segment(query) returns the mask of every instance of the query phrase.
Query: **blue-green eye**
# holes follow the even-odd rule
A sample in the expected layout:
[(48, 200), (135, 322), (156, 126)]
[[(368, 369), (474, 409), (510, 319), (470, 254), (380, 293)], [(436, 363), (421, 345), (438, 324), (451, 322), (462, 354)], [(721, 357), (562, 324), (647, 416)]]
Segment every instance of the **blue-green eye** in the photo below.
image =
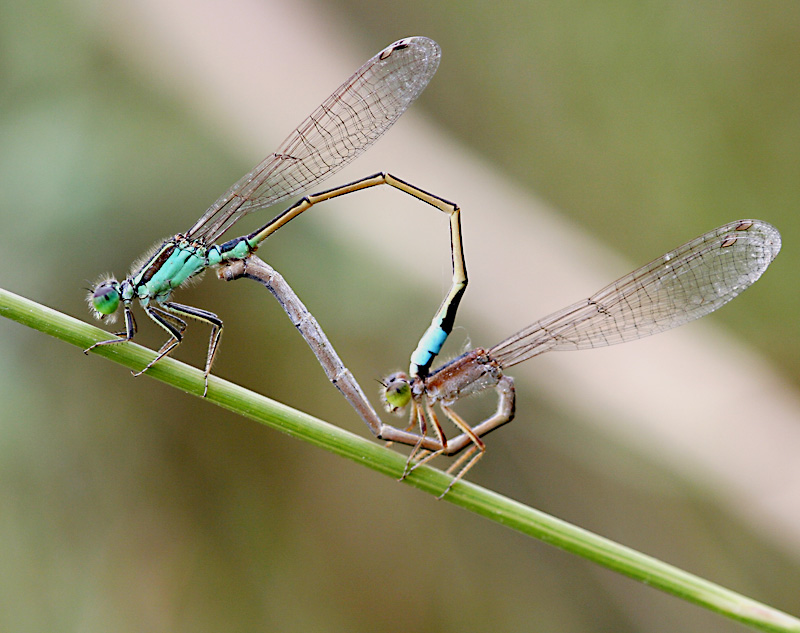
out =
[(408, 405), (412, 397), (410, 384), (407, 375), (401, 372), (389, 375), (383, 384), (382, 395), (387, 410), (393, 413), (399, 412)]
[(117, 280), (106, 280), (98, 285), (93, 292), (91, 298), (91, 303), (99, 318), (113, 314), (118, 308), (120, 301), (120, 294)]

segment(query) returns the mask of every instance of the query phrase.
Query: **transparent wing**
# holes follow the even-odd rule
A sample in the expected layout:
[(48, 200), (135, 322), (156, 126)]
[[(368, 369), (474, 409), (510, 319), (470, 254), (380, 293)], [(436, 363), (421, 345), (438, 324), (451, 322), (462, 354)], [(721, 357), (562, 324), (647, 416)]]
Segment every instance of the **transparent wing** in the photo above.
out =
[(587, 299), (565, 308), (533, 324), (490, 349), (489, 354), (505, 368), (550, 350), (574, 350), (600, 347), (629, 341), (655, 334), (684, 324), (714, 311), (735, 297), (758, 279), (777, 255), (781, 245), (780, 233), (770, 224), (757, 220), (739, 220), (710, 231), (621, 278)]
[(290, 134), (278, 149), (237, 182), (211, 206), (187, 233), (187, 237), (212, 243), (245, 214), (272, 205), (320, 182), (357, 157), (386, 132), (425, 88), (438, 67), (441, 51), (437, 43), (425, 37), (410, 37), (393, 43), (368, 61), (348, 79)]

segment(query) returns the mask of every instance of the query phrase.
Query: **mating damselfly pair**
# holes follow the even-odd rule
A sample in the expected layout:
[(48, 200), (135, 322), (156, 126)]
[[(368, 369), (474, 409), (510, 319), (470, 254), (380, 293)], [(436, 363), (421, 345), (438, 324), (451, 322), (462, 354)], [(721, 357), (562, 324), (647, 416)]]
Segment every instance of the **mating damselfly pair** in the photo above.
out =
[[(236, 183), (208, 209), (188, 231), (164, 241), (122, 280), (103, 279), (89, 296), (90, 305), (99, 319), (112, 315), (122, 306), (126, 330), (85, 350), (131, 340), (137, 331), (132, 305), (137, 299), (149, 317), (168, 332), (169, 338), (137, 376), (174, 350), (182, 339), (188, 316), (211, 326), (203, 395), (208, 392), (208, 377), (222, 336), (222, 320), (211, 312), (171, 301), (172, 291), (210, 266), (221, 266), (228, 278), (247, 276), (263, 282), (280, 301), (319, 358), (330, 379), (350, 401), (377, 437), (412, 445), (408, 473), (421, 448), (428, 452), (416, 465), (440, 454), (452, 455), (469, 448), (452, 466), (456, 482), (486, 450), (480, 437), (514, 418), (514, 382), (503, 370), (546, 351), (591, 348), (637, 339), (683, 324), (716, 310), (758, 279), (780, 249), (780, 234), (769, 224), (756, 220), (739, 220), (710, 231), (633, 272), (586, 299), (538, 321), (490, 349), (475, 349), (433, 371), (432, 364), (452, 329), (456, 311), (467, 284), (458, 206), (384, 172), (320, 193), (306, 196), (253, 233), (218, 244), (214, 243), (245, 214), (276, 204), (323, 181), (363, 152), (394, 123), (429, 83), (439, 64), (440, 50), (436, 43), (425, 37), (410, 37), (394, 43), (369, 60), (291, 133), (279, 148)], [(319, 202), (382, 184), (390, 185), (450, 215), (453, 282), (449, 292), (412, 355), (408, 374), (394, 374), (383, 382), (385, 403), (394, 411), (411, 406), (411, 423), (406, 430), (383, 424), (315, 321), (281, 277), (253, 254), (260, 244), (279, 228)], [(454, 412), (451, 406), (463, 396), (493, 387), (500, 398), (495, 415), (472, 425)], [(461, 434), (448, 440), (433, 408), (437, 404)]]

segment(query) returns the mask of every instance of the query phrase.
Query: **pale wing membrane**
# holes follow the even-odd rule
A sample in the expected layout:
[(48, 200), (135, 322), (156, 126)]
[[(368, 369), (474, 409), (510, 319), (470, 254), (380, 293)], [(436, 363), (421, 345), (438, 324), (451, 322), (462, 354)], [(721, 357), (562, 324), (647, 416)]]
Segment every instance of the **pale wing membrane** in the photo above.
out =
[(758, 279), (778, 253), (781, 243), (779, 232), (768, 223), (756, 220), (741, 220), (720, 227), (695, 239), (621, 278), (587, 299), (559, 311), (529, 326), (489, 350), (489, 354), (503, 367), (509, 367), (550, 350), (577, 350), (605, 346), (638, 339), (682, 325), (712, 312), (732, 299)]
[(367, 62), (291, 133), (278, 149), (236, 183), (212, 205), (187, 233), (187, 237), (212, 243), (245, 214), (272, 205), (320, 182), (357, 157), (389, 129), (425, 88), (438, 67), (440, 56), (439, 46), (434, 41), (424, 37), (410, 37), (392, 44)]

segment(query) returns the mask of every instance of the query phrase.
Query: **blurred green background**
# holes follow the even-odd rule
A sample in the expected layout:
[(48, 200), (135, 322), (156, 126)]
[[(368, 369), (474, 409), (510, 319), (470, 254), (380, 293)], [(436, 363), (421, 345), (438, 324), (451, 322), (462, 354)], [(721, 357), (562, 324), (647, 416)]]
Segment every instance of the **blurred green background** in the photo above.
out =
[[(740, 627), (492, 524), (151, 381), (8, 322), (0, 322), (0, 631), (408, 630), (733, 631)], [(324, 4), (356, 33), (364, 59), (403, 34), (434, 37), (446, 53), (439, 73), (416, 108), (606, 242), (640, 263), (696, 234), (736, 217), (761, 217), (781, 228), (785, 247), (777, 264), (741, 303), (713, 318), (762, 351), (793, 384), (798, 384), (797, 204), (800, 200), (800, 5), (794, 2), (399, 2), (339, 1)], [(152, 243), (187, 226), (250, 165), (187, 108), (134, 69), (103, 30), (96, 3), (4, 0), (0, 22), (0, 286), (87, 319), (82, 290), (108, 269), (119, 275)], [(492, 436), (492, 451), (470, 478), (797, 615), (800, 611), (798, 555), (738, 522), (698, 483), (664, 471), (577, 420), (540, 404), (533, 384), (521, 398), (536, 411), (535, 437)], [(371, 397), (370, 378), (406, 359), (409, 350), (385, 333), (405, 330), (404, 313), (429, 313), (439, 297), (419, 295), (411, 279), (387, 301), (374, 301), (392, 265), (372, 260), (357, 243), (342, 243), (310, 220), (289, 229), (271, 244), (270, 260), (298, 290)], [(218, 311), (227, 325), (215, 373), (366, 435), (279, 308), (254, 283), (223, 284), (208, 280), (180, 294), (180, 301)], [(197, 325), (178, 356), (197, 365), (204, 356), (205, 335)], [(158, 347), (161, 334), (144, 327), (140, 342)]]

